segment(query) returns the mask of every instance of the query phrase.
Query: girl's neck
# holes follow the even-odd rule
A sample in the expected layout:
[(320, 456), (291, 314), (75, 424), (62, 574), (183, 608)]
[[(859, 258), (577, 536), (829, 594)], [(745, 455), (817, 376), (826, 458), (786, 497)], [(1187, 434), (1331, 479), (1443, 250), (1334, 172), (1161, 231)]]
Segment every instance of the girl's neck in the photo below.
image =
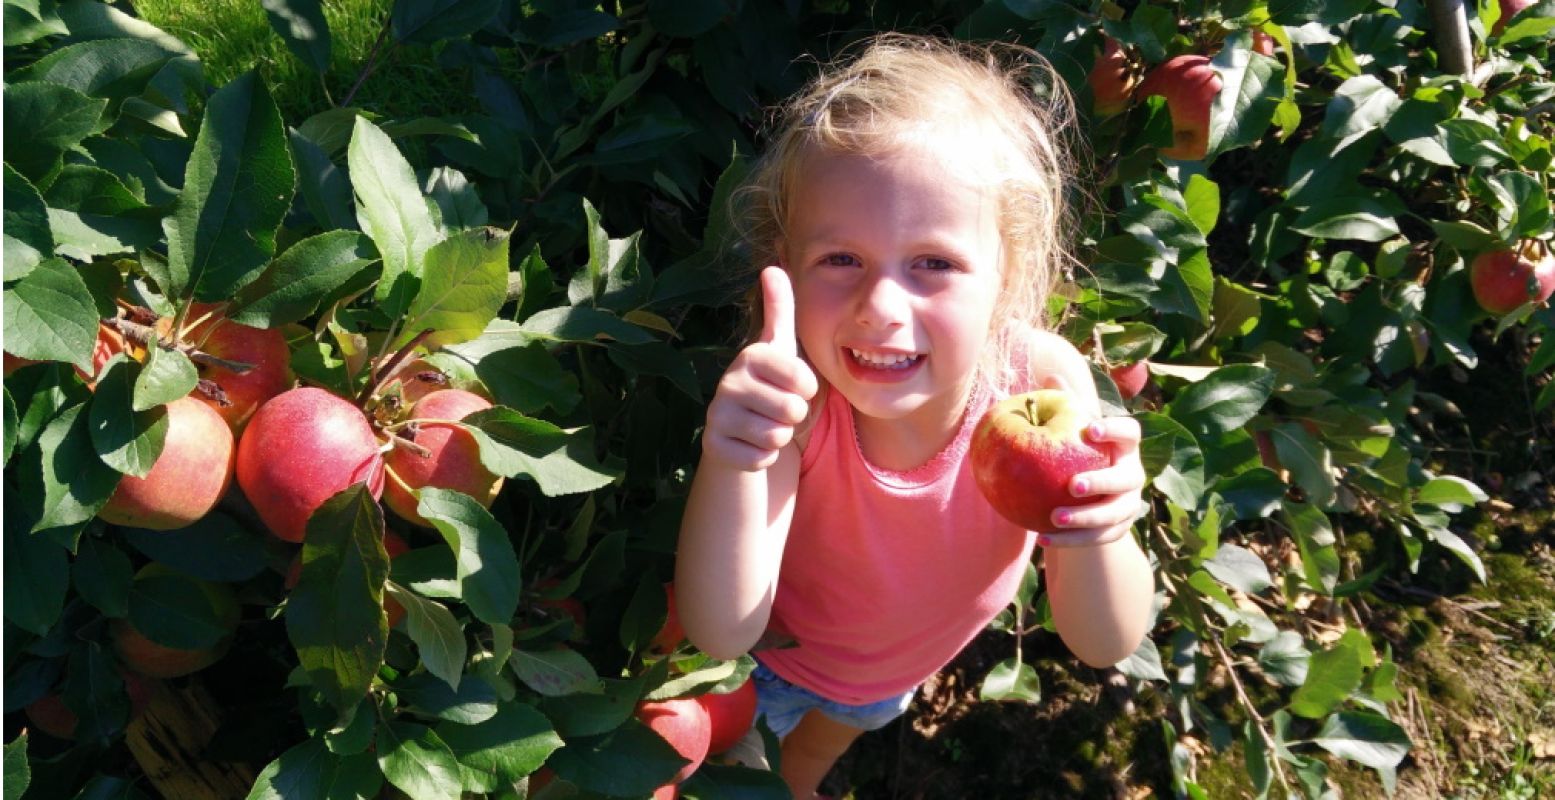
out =
[(876, 467), (894, 472), (906, 472), (926, 464), (953, 442), (961, 429), (965, 413), (972, 395), (973, 383), (969, 383), (953, 394), (947, 403), (929, 403), (917, 411), (904, 417), (889, 419), (866, 416), (853, 407), (852, 414), (859, 447), (866, 460)]

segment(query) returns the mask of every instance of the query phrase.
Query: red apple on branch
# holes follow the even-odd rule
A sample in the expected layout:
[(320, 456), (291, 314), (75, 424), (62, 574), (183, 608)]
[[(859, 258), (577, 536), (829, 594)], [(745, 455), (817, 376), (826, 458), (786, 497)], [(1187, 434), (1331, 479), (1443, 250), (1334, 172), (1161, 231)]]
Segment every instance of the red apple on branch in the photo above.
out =
[(385, 487), (384, 503), (403, 519), (422, 526), (431, 526), (416, 510), (419, 501), (412, 491), (428, 486), (459, 491), (474, 498), (488, 509), (502, 486), (502, 479), (486, 469), (481, 463), (478, 444), (470, 433), (454, 423), (469, 415), (493, 407), (486, 399), (465, 390), (443, 389), (423, 396), (411, 409), (410, 418), (416, 421), (415, 432), (405, 437), (427, 451), (425, 455), (410, 448), (395, 448), (385, 456), (385, 464), (393, 474)]
[(678, 616), (675, 592), (673, 583), (664, 583), (666, 599), (667, 615), (664, 623), (649, 644), (648, 651), (656, 655), (667, 655), (674, 652), (687, 637)]
[[(79, 716), (68, 707), (60, 694), (51, 693), (24, 707), (25, 714), (35, 727), (59, 739), (74, 740), (79, 722)], [(149, 680), (127, 670), (121, 670), (120, 674), (131, 706), (130, 719), (137, 717), (150, 702), (153, 687)]]
[(1138, 395), (1144, 388), (1149, 380), (1150, 374), (1147, 360), (1141, 360), (1131, 364), (1116, 366), (1109, 370), (1109, 375), (1117, 386), (1122, 399), (1129, 400)]
[(323, 502), (350, 485), (365, 481), (373, 497), (381, 497), (385, 483), (380, 443), (362, 411), (347, 400), (318, 388), (302, 387), (282, 393), (260, 407), (250, 421), (239, 443), (236, 474), (240, 487), (273, 534), (286, 541), (301, 542), (305, 536), (307, 520)]
[[(187, 317), (195, 324), (186, 327), (179, 339), (206, 353), (228, 361), (254, 365), (249, 370), (236, 372), (217, 365), (195, 363), (200, 378), (213, 382), (225, 397), (226, 404), (198, 392), (194, 395), (212, 406), (228, 423), (235, 433), (240, 433), (260, 405), (291, 387), (294, 379), (289, 366), (290, 353), (285, 337), (279, 329), (260, 329), (232, 322), (219, 313), (220, 306), (212, 304), (194, 304)], [(170, 333), (171, 319), (165, 319), (157, 326), (164, 337)]]
[(748, 678), (735, 691), (720, 694), (710, 693), (701, 695), (696, 698), (703, 706), (709, 717), (711, 728), (709, 754), (718, 754), (728, 751), (744, 737), (754, 723), (757, 707), (756, 685)]
[(1483, 309), (1495, 315), (1505, 314), (1529, 302), (1543, 303), (1555, 293), (1555, 255), (1545, 243), (1529, 240), (1516, 249), (1499, 249), (1482, 253), (1473, 260), (1470, 269), (1471, 289), (1476, 300)]
[(1533, 5), (1537, 0), (1499, 0), (1499, 7), (1500, 13), (1496, 22), (1492, 27), (1491, 34), (1498, 36), (1503, 33), (1509, 22), (1514, 16), (1526, 8)]
[(1092, 92), (1094, 112), (1100, 116), (1116, 115), (1127, 109), (1138, 81), (1138, 76), (1132, 68), (1126, 54), (1116, 41), (1107, 36), (1104, 40), (1103, 50), (1087, 76)]
[(648, 701), (639, 703), (635, 713), (638, 719), (663, 738), (684, 758), (691, 762), (681, 769), (666, 785), (676, 784), (686, 779), (700, 767), (708, 754), (711, 737), (711, 723), (707, 711), (696, 698), (681, 698), (664, 701)]
[(1223, 83), (1207, 56), (1190, 54), (1173, 57), (1156, 68), (1140, 84), (1137, 95), (1142, 98), (1158, 95), (1164, 97), (1172, 119), (1174, 143), (1160, 150), (1162, 156), (1182, 160), (1201, 160), (1207, 153), (1211, 106)]
[(225, 493), (233, 476), (234, 460), (234, 436), (225, 421), (211, 408), (192, 396), (186, 396), (167, 404), (168, 426), (164, 448), (145, 477), (124, 476), (108, 501), (98, 512), (98, 517), (113, 524), (157, 530), (170, 530), (187, 526), (207, 515)]
[[(135, 628), (128, 618), (114, 619), (109, 627), (114, 648), (124, 666), (142, 675), (155, 678), (170, 678), (183, 676), (203, 669), (221, 658), (225, 653), (240, 619), (241, 611), (234, 592), (228, 585), (192, 579), (199, 586), (222, 626), (229, 634), (213, 647), (189, 649), (170, 647), (152, 640)], [(176, 570), (153, 561), (136, 572), (135, 581), (173, 574)]]
[(1084, 440), (1082, 433), (1089, 420), (1069, 393), (1057, 390), (1039, 390), (1009, 397), (990, 408), (975, 428), (970, 449), (974, 479), (985, 497), (1002, 516), (1030, 531), (1054, 531), (1053, 510), (1075, 502), (1068, 485), (1074, 474), (1104, 468), (1111, 463), (1109, 453)]

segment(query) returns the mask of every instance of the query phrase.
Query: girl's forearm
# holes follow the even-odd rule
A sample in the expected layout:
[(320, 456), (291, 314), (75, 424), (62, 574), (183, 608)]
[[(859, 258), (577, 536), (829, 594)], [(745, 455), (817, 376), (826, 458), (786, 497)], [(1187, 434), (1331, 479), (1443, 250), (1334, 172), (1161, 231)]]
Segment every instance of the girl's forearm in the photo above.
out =
[(1155, 589), (1153, 574), (1148, 560), (1130, 534), (1110, 543), (1093, 547), (1049, 547), (1043, 555), (1048, 595), (1055, 625), (1066, 646), (1081, 660), (1094, 667), (1111, 666), (1131, 655), (1147, 633)]
[(748, 472), (706, 463), (696, 473), (681, 527), (675, 577), (678, 614), (689, 638), (700, 650), (716, 658), (732, 659), (748, 651), (766, 630), (793, 505), (793, 489), (797, 482), (797, 454), (785, 452), (774, 466), (764, 471)]

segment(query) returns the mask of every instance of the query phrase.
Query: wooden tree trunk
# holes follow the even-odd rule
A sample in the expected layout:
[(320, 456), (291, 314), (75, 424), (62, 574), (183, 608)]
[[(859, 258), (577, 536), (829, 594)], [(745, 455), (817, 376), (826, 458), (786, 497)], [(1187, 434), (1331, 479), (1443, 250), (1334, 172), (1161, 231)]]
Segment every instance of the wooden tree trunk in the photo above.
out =
[(185, 800), (226, 800), (246, 797), (254, 780), (252, 768), (248, 764), (215, 762), (204, 756), (204, 751), (218, 727), (220, 715), (213, 699), (197, 682), (178, 690), (158, 681), (147, 707), (127, 728), (125, 739), (129, 749), (149, 780), (164, 797)]

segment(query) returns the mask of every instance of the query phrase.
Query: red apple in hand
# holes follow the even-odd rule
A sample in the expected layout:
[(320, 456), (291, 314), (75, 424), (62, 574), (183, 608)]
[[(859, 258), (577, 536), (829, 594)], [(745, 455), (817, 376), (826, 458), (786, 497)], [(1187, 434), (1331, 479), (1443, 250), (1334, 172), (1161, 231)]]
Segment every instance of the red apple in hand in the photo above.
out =
[(708, 754), (711, 737), (711, 723), (707, 711), (696, 698), (681, 698), (672, 700), (643, 702), (638, 705), (635, 713), (638, 719), (663, 738), (683, 757), (691, 762), (680, 770), (666, 785), (672, 785), (684, 780), (699, 768)]
[(709, 754), (718, 754), (729, 750), (743, 738), (754, 723), (757, 707), (756, 685), (748, 678), (735, 691), (721, 694), (707, 693), (696, 698), (703, 706), (709, 717), (711, 729)]
[(234, 444), (232, 432), (217, 413), (194, 397), (186, 396), (167, 404), (168, 426), (164, 448), (145, 477), (124, 476), (97, 516), (113, 524), (157, 530), (170, 530), (187, 526), (208, 514), (225, 493), (233, 474)]
[[(285, 337), (279, 329), (260, 329), (232, 322), (221, 315), (214, 304), (194, 304), (187, 315), (195, 324), (184, 331), (181, 340), (211, 355), (230, 361), (254, 365), (245, 372), (235, 372), (219, 366), (196, 364), (200, 378), (213, 382), (225, 396), (227, 405), (198, 392), (194, 395), (214, 408), (228, 423), (235, 433), (240, 433), (260, 405), (291, 387), (293, 378), (289, 365), (290, 353)], [(164, 319), (158, 326), (164, 336), (170, 331), (171, 319)]]
[(420, 420), (417, 432), (405, 437), (431, 452), (425, 456), (406, 448), (395, 448), (384, 458), (388, 468), (399, 480), (390, 479), (383, 494), (386, 505), (402, 518), (421, 526), (431, 526), (416, 510), (418, 501), (412, 490), (430, 486), (458, 491), (471, 496), (488, 509), (502, 486), (502, 479), (488, 471), (480, 461), (478, 444), (469, 432), (447, 421), (458, 421), (469, 415), (493, 407), (486, 399), (465, 390), (445, 389), (426, 394), (412, 407), (410, 418)]
[(1542, 243), (1530, 240), (1517, 249), (1499, 249), (1480, 254), (1471, 264), (1470, 278), (1473, 295), (1481, 307), (1492, 314), (1500, 315), (1505, 314), (1529, 302), (1542, 303), (1555, 294), (1555, 253)]
[(1034, 531), (1054, 531), (1053, 511), (1074, 502), (1068, 483), (1074, 474), (1108, 467), (1111, 455), (1083, 439), (1083, 431), (1089, 420), (1068, 393), (1056, 390), (1039, 390), (1011, 397), (992, 406), (979, 422), (970, 445), (973, 474), (979, 488), (995, 510), (1015, 524)]
[(303, 387), (284, 392), (262, 405), (252, 418), (239, 442), (236, 473), (239, 485), (264, 522), (278, 538), (296, 543), (304, 539), (307, 520), (324, 501), (351, 485), (365, 481), (373, 497), (383, 495), (384, 474), (380, 443), (362, 411), (350, 402), (319, 388)]
[(1147, 76), (1138, 89), (1138, 97), (1143, 98), (1158, 95), (1164, 97), (1172, 119), (1175, 143), (1160, 150), (1162, 156), (1182, 160), (1201, 160), (1207, 153), (1211, 105), (1223, 86), (1220, 76), (1211, 66), (1211, 59), (1202, 55), (1180, 55), (1161, 64)]

